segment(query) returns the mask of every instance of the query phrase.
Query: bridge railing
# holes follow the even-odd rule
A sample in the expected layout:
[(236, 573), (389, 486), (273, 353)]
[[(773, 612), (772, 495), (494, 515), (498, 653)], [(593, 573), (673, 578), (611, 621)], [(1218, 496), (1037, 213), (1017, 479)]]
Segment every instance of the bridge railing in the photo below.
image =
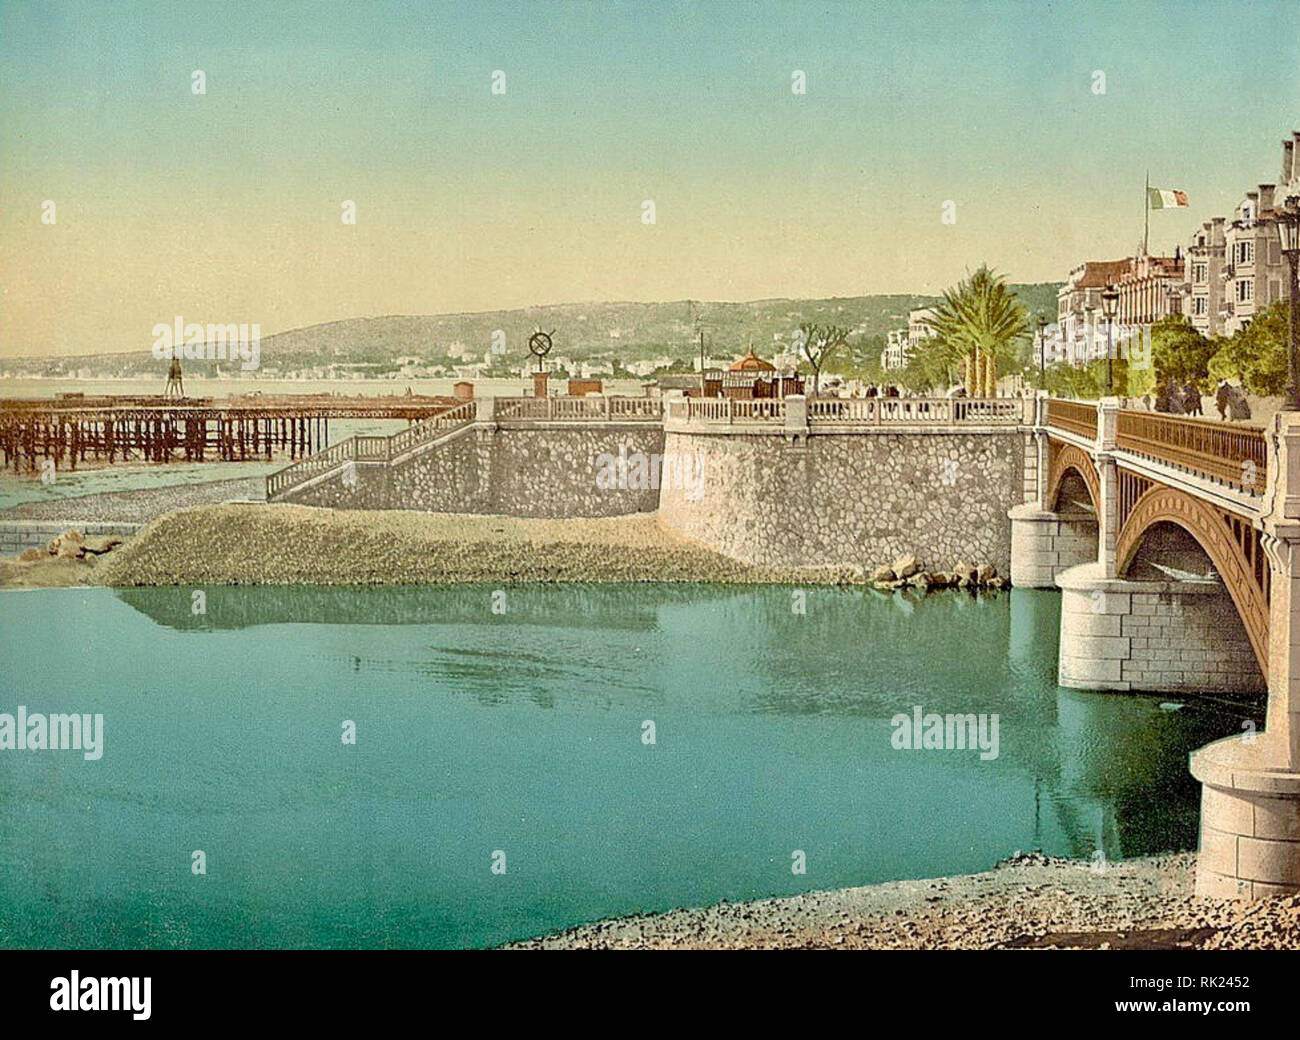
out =
[(1167, 464), (1250, 494), (1262, 494), (1267, 486), (1267, 458), (1265, 437), (1261, 430), (1227, 426), (1221, 423), (1121, 409), (1117, 414), (1116, 447)]
[[(1267, 486), (1268, 467), (1265, 437), (1262, 430), (1231, 426), (1218, 422), (1122, 408), (1115, 409), (1115, 448), (1252, 495), (1262, 495)], [(1097, 442), (1100, 432), (1099, 404), (1048, 398), (1045, 403), (1045, 425)]]
[(1098, 409), (1097, 404), (1050, 398), (1046, 402), (1046, 425), (1071, 432), (1091, 440), (1096, 440), (1098, 435)]

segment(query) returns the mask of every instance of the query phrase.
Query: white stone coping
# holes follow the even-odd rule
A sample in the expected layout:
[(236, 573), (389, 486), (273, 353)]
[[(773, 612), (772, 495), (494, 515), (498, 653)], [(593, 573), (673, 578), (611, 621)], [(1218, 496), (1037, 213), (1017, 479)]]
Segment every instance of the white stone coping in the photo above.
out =
[(1246, 743), (1241, 736), (1231, 736), (1212, 743), (1191, 753), (1189, 757), (1190, 771), (1197, 780), (1214, 787), (1259, 795), (1286, 798), (1300, 798), (1300, 771), (1286, 766), (1284, 755), (1277, 742), (1268, 740), (1268, 732), (1257, 735), (1253, 743)]
[(1136, 580), (1105, 577), (1101, 563), (1090, 562), (1065, 569), (1056, 576), (1056, 584), (1064, 591), (1089, 592), (1100, 590), (1115, 593), (1198, 595), (1217, 595), (1223, 591), (1224, 585), (1220, 579), (1195, 579), (1162, 581)]

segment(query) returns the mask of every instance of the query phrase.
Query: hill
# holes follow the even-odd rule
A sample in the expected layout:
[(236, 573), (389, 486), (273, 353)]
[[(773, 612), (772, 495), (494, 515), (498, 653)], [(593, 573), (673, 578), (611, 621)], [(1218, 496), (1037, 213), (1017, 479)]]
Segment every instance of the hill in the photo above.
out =
[[(261, 375), (322, 374), (331, 366), (356, 374), (377, 375), (396, 369), (399, 357), (408, 365), (452, 367), (484, 363), (498, 330), (505, 334), (505, 353), (490, 358), (494, 370), (515, 375), (529, 360), (526, 340), (537, 328), (554, 334), (553, 359), (614, 362), (620, 367), (667, 358), (686, 363), (699, 355), (699, 330), (703, 328), (707, 355), (734, 358), (751, 347), (765, 357), (787, 349), (792, 332), (805, 321), (849, 326), (855, 339), (883, 345), (888, 330), (905, 326), (909, 310), (935, 303), (935, 297), (919, 295), (870, 295), (854, 297), (815, 299), (774, 299), (744, 302), (598, 302), (443, 315), (361, 317), (304, 327), (261, 338)], [(88, 354), (55, 358), (12, 358), (2, 363), (8, 374), (56, 375), (83, 372), (96, 377), (157, 375), (160, 363), (144, 348), (137, 352)], [(1011, 286), (1034, 317), (1056, 318), (1056, 283)], [(186, 372), (212, 376), (219, 362), (186, 361)]]

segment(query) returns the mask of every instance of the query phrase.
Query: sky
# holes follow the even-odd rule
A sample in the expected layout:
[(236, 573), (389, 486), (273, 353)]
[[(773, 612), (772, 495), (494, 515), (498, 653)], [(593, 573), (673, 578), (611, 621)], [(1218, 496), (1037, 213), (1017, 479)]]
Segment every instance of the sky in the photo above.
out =
[[(263, 334), (354, 316), (472, 311), (591, 300), (720, 300), (937, 292), (986, 261), (1015, 281), (1060, 281), (1077, 262), (1130, 255), (1142, 237), (1143, 181), (1188, 192), (1190, 209), (1151, 214), (1151, 250), (1173, 250), (1200, 222), (1229, 211), (1254, 185), (1278, 179), (1282, 139), (1300, 126), (1300, 4), (1297, 0), (881, 3), (659, 2), (176, 2), (0, 0), (0, 357), (149, 348), (158, 322), (259, 322)], [(355, 202), (356, 224), (341, 221), (343, 201)], [(806, 74), (806, 94), (792, 92), (794, 70)], [(205, 73), (206, 94), (192, 92), (194, 70)], [(505, 73), (505, 94), (491, 92), (495, 70)], [(644, 200), (654, 200), (655, 224), (643, 222)], [(42, 221), (46, 200), (55, 202), (55, 224)], [(955, 203), (956, 223), (941, 222), (947, 201)]]

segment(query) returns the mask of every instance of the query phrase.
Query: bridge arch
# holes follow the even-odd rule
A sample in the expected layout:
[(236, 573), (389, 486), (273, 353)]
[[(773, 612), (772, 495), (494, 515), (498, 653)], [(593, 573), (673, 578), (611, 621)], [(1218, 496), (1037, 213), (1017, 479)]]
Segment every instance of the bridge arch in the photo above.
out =
[(1268, 675), (1269, 571), (1257, 533), (1248, 521), (1178, 489), (1155, 483), (1137, 499), (1122, 524), (1116, 542), (1116, 574), (1126, 576), (1145, 538), (1157, 525), (1172, 523), (1192, 536), (1209, 558), (1222, 580), (1240, 617), (1262, 673)]
[(1052, 456), (1044, 504), (1045, 508), (1055, 511), (1060, 508), (1060, 500), (1063, 487), (1072, 476), (1077, 477), (1087, 489), (1094, 514), (1098, 514), (1101, 495), (1100, 482), (1096, 467), (1089, 455), (1079, 447), (1069, 444), (1060, 444), (1055, 446)]

